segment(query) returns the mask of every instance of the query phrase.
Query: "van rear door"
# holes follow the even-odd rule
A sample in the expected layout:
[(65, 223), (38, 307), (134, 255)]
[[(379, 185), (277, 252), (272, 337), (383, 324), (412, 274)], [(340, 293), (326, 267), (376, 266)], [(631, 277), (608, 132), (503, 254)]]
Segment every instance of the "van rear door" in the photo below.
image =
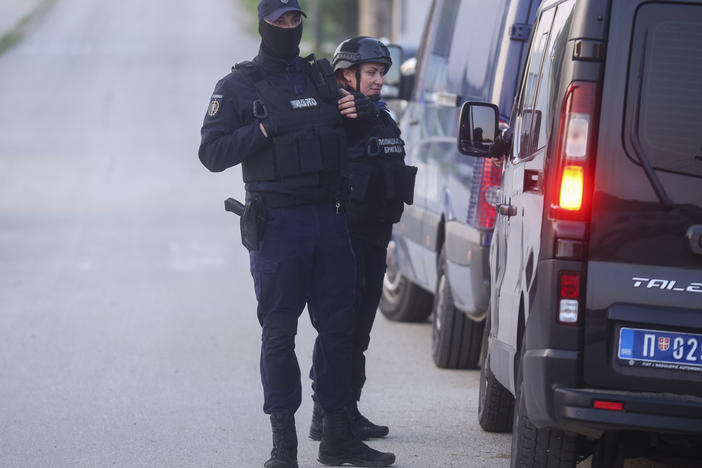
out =
[(702, 256), (697, 232), (702, 232), (702, 55), (702, 1), (670, 2), (612, 1), (609, 38), (607, 45), (590, 227), (585, 324), (584, 372), (586, 385), (640, 391), (672, 392), (702, 395)]

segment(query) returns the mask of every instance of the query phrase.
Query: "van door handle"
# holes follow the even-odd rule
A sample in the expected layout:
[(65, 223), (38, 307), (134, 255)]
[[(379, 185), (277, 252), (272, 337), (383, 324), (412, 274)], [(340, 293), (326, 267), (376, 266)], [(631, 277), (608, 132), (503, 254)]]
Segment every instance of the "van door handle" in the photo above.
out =
[(524, 187), (523, 191), (526, 192), (535, 191), (539, 191), (541, 187), (541, 172), (534, 170), (524, 170)]
[(420, 123), (421, 122), (417, 119), (412, 119), (414, 120), (410, 120), (409, 123), (410, 126), (414, 126)]
[(517, 208), (511, 205), (507, 204), (498, 204), (497, 207), (497, 212), (502, 215), (504, 216), (511, 217), (516, 215), (517, 213)]

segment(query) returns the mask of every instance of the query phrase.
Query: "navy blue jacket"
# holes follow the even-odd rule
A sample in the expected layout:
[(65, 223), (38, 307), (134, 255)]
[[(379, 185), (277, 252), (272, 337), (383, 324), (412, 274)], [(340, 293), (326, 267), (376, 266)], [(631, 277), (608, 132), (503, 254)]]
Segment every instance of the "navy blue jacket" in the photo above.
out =
[[(253, 157), (272, 142), (261, 133), (258, 122), (253, 114), (253, 101), (258, 98), (255, 91), (238, 71), (234, 71), (217, 82), (201, 131), (201, 143), (199, 149), (199, 157), (204, 166), (213, 172), (219, 172), (236, 165), (248, 158)], [(305, 61), (299, 56), (288, 62), (266, 54), (263, 50), (259, 50), (259, 54), (253, 59), (254, 63), (262, 68), (267, 78), (277, 87), (286, 91), (290, 94), (303, 97), (308, 86), (315, 86), (305, 73)], [(348, 141), (351, 146), (367, 135), (378, 120), (343, 119)], [(245, 184), (248, 191), (270, 191), (284, 193), (291, 193), (290, 189), (275, 182), (257, 182)], [(337, 190), (337, 187), (320, 187), (312, 191), (320, 191)], [(299, 194), (299, 188), (295, 193)]]

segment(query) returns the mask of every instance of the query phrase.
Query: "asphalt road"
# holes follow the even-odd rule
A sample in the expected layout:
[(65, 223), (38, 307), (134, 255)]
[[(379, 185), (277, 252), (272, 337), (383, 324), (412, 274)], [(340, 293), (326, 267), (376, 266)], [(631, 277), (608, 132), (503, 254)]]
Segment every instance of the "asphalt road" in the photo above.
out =
[[(211, 175), (197, 161), (199, 130), (214, 84), (237, 61), (253, 57), (259, 45), (242, 9), (230, 0), (122, 0), (118, 2), (59, 0), (20, 43), (0, 58), (0, 467), (60, 467), (115, 466), (260, 467), (270, 451), (270, 427), (263, 413), (258, 367), (260, 336), (247, 252), (240, 246), (235, 218), (221, 210), (224, 197), (244, 195), (239, 168)], [(483, 433), (476, 424), (478, 372), (439, 371), (430, 361), (430, 326), (393, 324), (379, 318), (369, 353), (369, 379), (362, 409), (374, 420), (391, 425), (391, 436), (372, 445), (396, 452), (400, 467), (499, 467), (509, 465), (510, 436)], [(316, 466), (316, 444), (306, 438), (312, 403), (306, 398), (297, 416), (301, 467)], [(309, 320), (303, 316), (296, 346), (303, 370), (309, 368), (313, 336)]]

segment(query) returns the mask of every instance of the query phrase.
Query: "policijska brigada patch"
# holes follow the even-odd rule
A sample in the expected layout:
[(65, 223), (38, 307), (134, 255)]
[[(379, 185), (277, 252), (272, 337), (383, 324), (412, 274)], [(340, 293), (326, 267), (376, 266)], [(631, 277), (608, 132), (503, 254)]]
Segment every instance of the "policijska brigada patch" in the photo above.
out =
[(317, 107), (318, 103), (315, 98), (302, 98), (304, 99), (291, 100), (290, 103), (293, 110), (297, 110), (302, 109)]
[(208, 111), (207, 113), (210, 118), (214, 118), (218, 113), (220, 109), (221, 105), (221, 100), (224, 96), (217, 94), (213, 94), (211, 100), (211, 101), (208, 107)]

